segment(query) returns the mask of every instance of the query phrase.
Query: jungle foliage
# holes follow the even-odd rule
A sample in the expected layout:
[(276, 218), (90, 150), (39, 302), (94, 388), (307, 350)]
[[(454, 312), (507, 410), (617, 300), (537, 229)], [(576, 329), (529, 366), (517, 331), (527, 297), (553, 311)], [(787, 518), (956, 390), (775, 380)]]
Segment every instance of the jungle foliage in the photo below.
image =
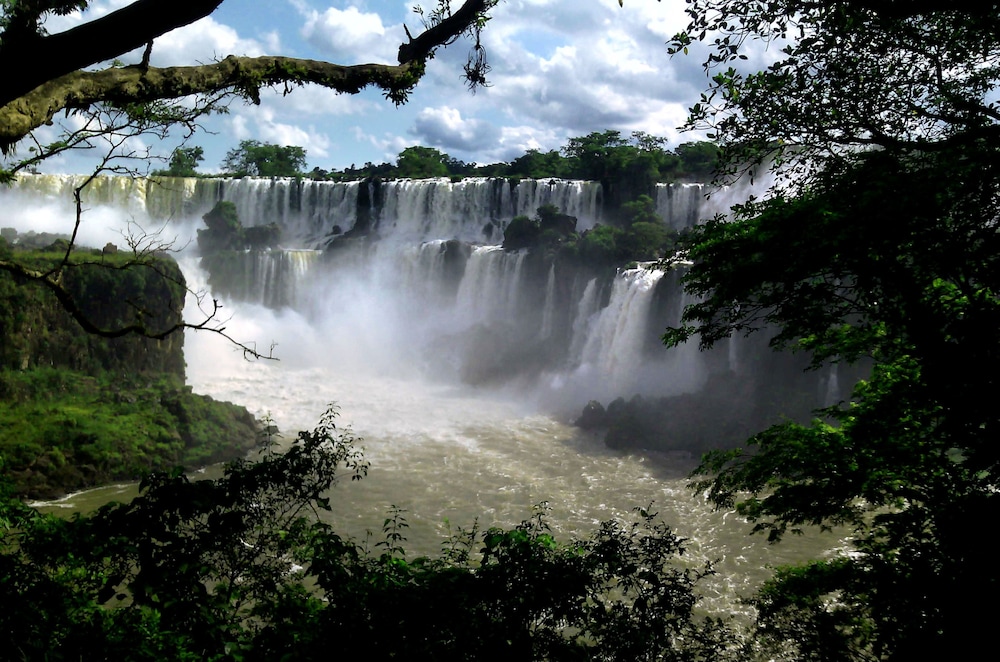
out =
[(61, 519), (40, 515), (3, 492), (0, 504), (0, 599), (22, 607), (0, 611), (0, 629), (8, 652), (23, 659), (236, 660), (326, 660), (331, 652), (368, 659), (473, 660), (724, 660), (734, 640), (724, 623), (697, 614), (696, 582), (712, 570), (683, 564), (683, 542), (648, 509), (640, 509), (631, 523), (605, 522), (589, 537), (558, 543), (550, 530), (543, 506), (518, 526), (462, 529), (445, 541), (437, 558), (408, 558), (405, 553), (405, 512), (394, 507), (385, 519), (380, 540), (373, 545), (341, 537), (316, 516), (329, 507), (330, 489), (346, 471), (351, 481), (363, 478), (368, 469), (350, 432), (336, 428), (332, 409), (313, 431), (302, 432), (282, 453), (269, 446), (259, 459), (233, 462), (220, 479), (193, 481), (178, 473), (155, 473), (143, 481), (140, 495), (128, 504), (109, 504), (90, 516)]
[(299, 177), (306, 166), (306, 150), (299, 146), (284, 146), (253, 140), (242, 140), (239, 146), (228, 151), (221, 165), (223, 172), (229, 175), (240, 177), (248, 176), (257, 177)]
[(622, 196), (615, 192), (619, 188), (628, 189), (623, 197), (638, 197), (636, 191), (647, 192), (648, 188), (658, 182), (685, 181), (710, 181), (715, 173), (719, 151), (715, 143), (704, 141), (684, 143), (672, 150), (666, 147), (666, 139), (635, 131), (628, 138), (615, 129), (572, 138), (561, 149), (547, 152), (531, 149), (509, 162), (480, 165), (459, 160), (430, 147), (415, 146), (406, 148), (398, 155), (396, 164), (386, 163), (379, 164), (367, 163), (360, 167), (352, 166), (341, 171), (312, 170), (311, 176), (321, 179), (352, 180), (374, 177), (385, 178), (407, 177), (412, 178), (448, 177), (457, 178), (469, 176), (541, 179), (559, 178), (601, 181), (615, 199)]
[(54, 498), (76, 490), (123, 480), (137, 480), (149, 473), (182, 466), (194, 469), (240, 456), (257, 446), (258, 424), (245, 408), (193, 393), (181, 380), (167, 375), (127, 377), (106, 372), (95, 376), (59, 368), (37, 368), (29, 370), (0, 372), (0, 452), (4, 474), (14, 494), (29, 498)]
[[(666, 333), (668, 344), (696, 339), (706, 348), (731, 335), (772, 329), (774, 348), (804, 352), (816, 367), (831, 362), (870, 362), (870, 373), (843, 403), (819, 411), (811, 425), (784, 423), (755, 434), (746, 449), (708, 455), (696, 486), (720, 508), (733, 508), (774, 541), (812, 527), (848, 526), (853, 535), (845, 554), (798, 567), (781, 568), (755, 598), (762, 655), (810, 660), (904, 660), (970, 656), (993, 643), (990, 627), (997, 611), (980, 600), (1000, 587), (1000, 577), (979, 534), (1000, 516), (1000, 452), (996, 443), (1000, 328), (1000, 235), (1000, 120), (995, 94), (1000, 76), (1000, 36), (996, 3), (904, 3), (858, 0), (834, 3), (697, 0), (689, 4), (690, 26), (673, 40), (674, 52), (689, 51), (707, 34), (715, 35), (706, 64), (714, 83), (691, 114), (691, 126), (710, 129), (723, 148), (724, 174), (776, 172), (779, 184), (766, 195), (694, 230), (686, 243), (686, 289), (697, 301), (685, 310), (682, 326)], [(782, 45), (779, 58), (763, 72), (746, 73), (739, 62), (749, 45), (764, 40)]]

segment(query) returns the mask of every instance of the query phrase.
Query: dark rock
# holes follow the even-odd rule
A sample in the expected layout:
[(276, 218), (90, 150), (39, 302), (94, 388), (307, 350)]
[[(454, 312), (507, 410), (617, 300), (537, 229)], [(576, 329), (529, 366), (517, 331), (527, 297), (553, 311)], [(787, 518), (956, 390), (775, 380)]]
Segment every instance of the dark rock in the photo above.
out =
[(575, 426), (588, 430), (604, 428), (608, 427), (608, 421), (607, 412), (600, 402), (592, 399), (584, 408), (581, 415), (575, 422)]

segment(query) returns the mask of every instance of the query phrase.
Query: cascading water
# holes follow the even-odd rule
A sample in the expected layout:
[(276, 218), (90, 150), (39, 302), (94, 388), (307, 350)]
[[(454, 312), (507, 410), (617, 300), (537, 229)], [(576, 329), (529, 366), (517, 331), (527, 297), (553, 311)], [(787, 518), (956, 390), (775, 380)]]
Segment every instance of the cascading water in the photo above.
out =
[(682, 184), (661, 184), (657, 185), (656, 212), (672, 229), (679, 230), (694, 226), (701, 218), (706, 197), (711, 189), (708, 185), (697, 183), (686, 183)]
[[(641, 267), (608, 274), (569, 269), (528, 251), (508, 252), (499, 247), (503, 228), (516, 214), (534, 215), (538, 206), (549, 203), (578, 218), (579, 231), (600, 222), (600, 186), (592, 182), (486, 180), (363, 183), (202, 179), (102, 182), (101, 198), (83, 224), (82, 243), (99, 246), (119, 238), (127, 215), (177, 238), (181, 265), (193, 289), (214, 290), (195, 253), (194, 230), (216, 200), (234, 201), (243, 225), (280, 224), (284, 250), (247, 255), (237, 288), (223, 297), (229, 334), (241, 341), (275, 344), (279, 362), (247, 362), (218, 336), (192, 333), (186, 340), (189, 381), (197, 391), (246, 405), (257, 415), (269, 414), (285, 432), (311, 427), (328, 403), (337, 402), (346, 422), (361, 436), (373, 471), (361, 484), (337, 487), (334, 518), (351, 535), (379, 529), (385, 511), (392, 503), (408, 510), (412, 551), (434, 554), (446, 523), (512, 524), (527, 516), (533, 503), (550, 501), (557, 530), (591, 530), (596, 522), (654, 502), (690, 543), (693, 562), (722, 559), (718, 598), (732, 608), (732, 594), (765, 576), (763, 566), (826, 548), (831, 540), (772, 548), (746, 536), (747, 525), (709, 509), (686, 491), (684, 477), (691, 463), (649, 455), (625, 455), (604, 447), (600, 440), (566, 424), (588, 400), (694, 393), (717, 371), (725, 371), (733, 360), (714, 361), (691, 346), (668, 352), (657, 341), (666, 323), (676, 323), (681, 303), (675, 277)], [(55, 211), (72, 177), (27, 176), (3, 196), (23, 212), (7, 219), (20, 230), (65, 230), (66, 210)], [(674, 228), (695, 222), (700, 186), (660, 187), (658, 205)], [(740, 368), (751, 363), (739, 353)]]

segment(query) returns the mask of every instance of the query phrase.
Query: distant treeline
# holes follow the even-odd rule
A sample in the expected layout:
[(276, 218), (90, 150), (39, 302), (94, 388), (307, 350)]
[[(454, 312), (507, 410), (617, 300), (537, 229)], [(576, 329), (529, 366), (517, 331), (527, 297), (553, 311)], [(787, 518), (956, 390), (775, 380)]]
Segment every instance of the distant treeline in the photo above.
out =
[(482, 165), (461, 161), (430, 147), (415, 146), (404, 149), (399, 155), (395, 164), (385, 163), (376, 165), (369, 162), (358, 168), (352, 166), (341, 171), (328, 171), (315, 168), (307, 175), (314, 178), (354, 180), (375, 177), (385, 178), (480, 177), (560, 178), (605, 181), (617, 179), (624, 175), (648, 181), (665, 182), (682, 180), (703, 181), (711, 179), (718, 159), (718, 148), (713, 142), (687, 142), (672, 150), (665, 147), (666, 139), (639, 132), (624, 137), (619, 131), (608, 130), (570, 139), (562, 149), (545, 152), (532, 148), (511, 162)]
[[(411, 146), (400, 152), (395, 163), (353, 165), (342, 170), (326, 170), (318, 167), (306, 172), (306, 150), (298, 146), (281, 146), (248, 139), (228, 152), (221, 165), (222, 173), (229, 176), (304, 177), (319, 180), (340, 180), (453, 177), (559, 178), (601, 181), (607, 189), (619, 188), (623, 182), (634, 182), (636, 190), (648, 190), (651, 185), (660, 182), (687, 181), (709, 181), (712, 177), (717, 163), (719, 150), (713, 142), (687, 142), (671, 150), (665, 147), (667, 139), (636, 131), (625, 137), (619, 131), (609, 130), (570, 139), (563, 148), (546, 152), (532, 148), (511, 162), (482, 165), (462, 161), (431, 147)], [(196, 146), (175, 149), (167, 169), (156, 171), (156, 175), (190, 177), (204, 175), (196, 170), (203, 157), (203, 148)], [(621, 198), (634, 199), (636, 195), (626, 195)]]

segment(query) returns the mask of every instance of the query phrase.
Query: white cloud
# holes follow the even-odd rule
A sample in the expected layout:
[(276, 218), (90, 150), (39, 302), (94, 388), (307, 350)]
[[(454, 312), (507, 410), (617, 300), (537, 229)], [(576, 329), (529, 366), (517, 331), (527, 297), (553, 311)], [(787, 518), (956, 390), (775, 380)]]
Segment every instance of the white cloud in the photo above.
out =
[[(290, 96), (265, 93), (260, 107), (231, 106), (231, 115), (211, 121), (221, 135), (205, 137), (206, 154), (221, 152), (248, 138), (302, 145), (321, 167), (342, 167), (352, 162), (391, 160), (405, 147), (418, 143), (437, 147), (459, 159), (484, 163), (507, 161), (532, 148), (545, 151), (562, 147), (570, 137), (611, 129), (623, 131), (640, 130), (666, 137), (673, 145), (696, 137), (676, 131), (707, 82), (700, 55), (669, 57), (666, 42), (687, 24), (684, 0), (627, 0), (621, 8), (616, 0), (507, 0), (497, 6), (481, 38), (491, 64), (491, 86), (471, 95), (460, 76), (470, 45), (462, 40), (437, 52), (407, 105), (395, 109), (374, 90), (351, 96), (312, 87), (295, 89)], [(153, 65), (203, 63), (230, 54), (279, 53), (326, 59), (343, 64), (395, 61), (397, 47), (405, 38), (402, 21), (416, 34), (421, 26), (411, 10), (416, 0), (341, 0), (320, 3), (309, 0), (263, 3), (246, 0), (227, 0), (212, 16), (157, 40), (153, 49)], [(128, 0), (95, 0), (86, 15), (88, 19), (132, 1)], [(756, 66), (775, 55), (754, 44), (749, 65)], [(68, 27), (81, 21), (78, 15), (51, 21)]]
[[(332, 7), (323, 12), (308, 11), (305, 23), (301, 29), (301, 37), (320, 51), (346, 63), (365, 62), (395, 62), (395, 50), (399, 45), (392, 39), (387, 38), (387, 29), (383, 24), (379, 14), (361, 12), (355, 5), (343, 10)], [(402, 28), (392, 31), (402, 34)]]
[(280, 90), (274, 90), (270, 93), (262, 94), (262, 104), (271, 108), (276, 112), (291, 116), (320, 116), (335, 117), (349, 115), (355, 115), (371, 112), (373, 104), (370, 99), (356, 95), (341, 94), (329, 89), (313, 85), (307, 85), (302, 87), (293, 89), (291, 93), (286, 95)]
[[(268, 52), (280, 52), (280, 44), (273, 43), (267, 48), (257, 40), (242, 39), (233, 28), (217, 23), (212, 17), (207, 17), (187, 26), (170, 32), (155, 40), (150, 62), (156, 66), (173, 66), (212, 62), (230, 55), (251, 56), (258, 56)], [(277, 36), (271, 33), (270, 38), (272, 42), (278, 42)]]
[[(150, 62), (155, 66), (178, 66), (212, 62), (230, 55), (258, 56), (268, 52), (281, 52), (281, 41), (277, 31), (263, 33), (264, 42), (241, 38), (235, 29), (219, 23), (210, 16), (167, 33), (155, 39)], [(85, 12), (75, 12), (66, 16), (50, 16), (44, 25), (52, 33), (61, 32), (102, 17), (124, 6), (132, 4), (135, 0), (92, 1)], [(143, 49), (139, 48), (117, 58), (126, 63), (136, 63), (141, 58)]]
[(495, 126), (482, 120), (463, 118), (459, 110), (451, 107), (443, 106), (423, 109), (418, 115), (411, 132), (415, 136), (425, 145), (438, 147), (446, 151), (450, 149), (473, 153), (484, 151), (495, 145), (499, 132)]
[(293, 145), (303, 147), (307, 153), (307, 160), (312, 164), (317, 159), (329, 157), (332, 142), (326, 133), (312, 124), (302, 125), (289, 123), (273, 109), (263, 105), (248, 107), (229, 116), (228, 132), (233, 138), (233, 146), (243, 140), (253, 139), (284, 146)]

